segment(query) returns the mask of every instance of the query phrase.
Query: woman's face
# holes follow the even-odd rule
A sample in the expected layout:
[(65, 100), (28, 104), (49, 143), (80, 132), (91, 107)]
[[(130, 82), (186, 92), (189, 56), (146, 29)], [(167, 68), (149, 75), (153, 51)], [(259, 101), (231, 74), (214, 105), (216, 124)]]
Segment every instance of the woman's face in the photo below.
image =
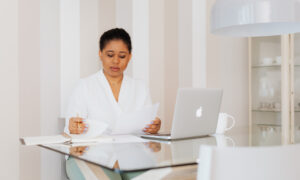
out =
[(103, 69), (105, 74), (110, 76), (113, 77), (117, 77), (122, 76), (131, 58), (131, 54), (128, 49), (127, 45), (121, 40), (110, 40), (103, 49), (102, 51), (99, 51), (99, 55), (103, 65)]

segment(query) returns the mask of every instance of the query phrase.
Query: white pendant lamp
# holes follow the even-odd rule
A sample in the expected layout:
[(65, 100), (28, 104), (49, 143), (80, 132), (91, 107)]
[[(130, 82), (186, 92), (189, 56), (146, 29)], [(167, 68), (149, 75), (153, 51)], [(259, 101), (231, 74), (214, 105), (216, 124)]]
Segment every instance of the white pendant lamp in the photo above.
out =
[(216, 0), (211, 12), (211, 32), (215, 34), (220, 35), (242, 37), (269, 36), (292, 33), (300, 32), (300, 0)]

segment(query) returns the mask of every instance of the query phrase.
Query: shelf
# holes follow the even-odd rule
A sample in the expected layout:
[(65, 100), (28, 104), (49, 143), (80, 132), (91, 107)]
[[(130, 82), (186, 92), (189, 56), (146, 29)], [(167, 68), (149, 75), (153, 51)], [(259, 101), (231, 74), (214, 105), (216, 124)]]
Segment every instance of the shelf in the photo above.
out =
[[(269, 132), (268, 129), (264, 129), (264, 127), (269, 127), (280, 132), (281, 126), (289, 125), (293, 119), (294, 121), (289, 128), (284, 129), (284, 133), (289, 133), (294, 132), (298, 143), (300, 140), (300, 94), (299, 96), (300, 80), (300, 33), (298, 33), (297, 40), (291, 35), (285, 37), (279, 36), (267, 38), (251, 38), (249, 41), (249, 60), (250, 66), (249, 77), (249, 94), (250, 108), (249, 112), (250, 130), (253, 132)], [(265, 142), (257, 141), (254, 135), (252, 141), (257, 144)], [(277, 140), (280, 140), (280, 135), (276, 135)], [(266, 133), (262, 136), (269, 136), (270, 134)], [(291, 46), (287, 45), (294, 41)], [(290, 53), (293, 49), (296, 51)], [(294, 95), (290, 93), (294, 91)], [(258, 130), (265, 130), (263, 131), (256, 131)], [(288, 53), (290, 56), (286, 56)], [(295, 127), (297, 130), (293, 130)], [(291, 98), (293, 102), (291, 103)]]
[[(281, 64), (272, 64), (268, 65), (253, 65), (252, 68), (272, 68), (273, 67), (274, 68), (281, 67)], [(294, 67), (300, 67), (300, 65), (296, 64), (298, 65), (294, 65)]]
[[(255, 124), (256, 126), (261, 127), (268, 127), (281, 128), (281, 125), (279, 124)], [(295, 128), (300, 130), (300, 125), (295, 125)]]
[(281, 111), (282, 110), (277, 110), (273, 109), (275, 110), (263, 109), (252, 109), (252, 111), (257, 112), (276, 112), (280, 113)]
[[(281, 110), (274, 110), (260, 109), (252, 109), (253, 112), (272, 112), (281, 113)], [(293, 112), (300, 112), (300, 110), (296, 110)]]
[(254, 124), (260, 127), (277, 127), (281, 128), (281, 125), (275, 124)]
[(272, 64), (268, 65), (253, 65), (252, 68), (266, 68), (277, 67), (275, 68), (280, 67), (282, 66), (279, 64)]

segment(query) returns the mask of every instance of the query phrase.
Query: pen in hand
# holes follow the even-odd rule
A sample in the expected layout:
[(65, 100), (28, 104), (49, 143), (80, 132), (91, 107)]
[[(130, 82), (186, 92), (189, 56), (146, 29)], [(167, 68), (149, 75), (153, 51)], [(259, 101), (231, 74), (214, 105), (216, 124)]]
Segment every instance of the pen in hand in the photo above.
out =
[(80, 114), (76, 113), (76, 117), (74, 117), (70, 118), (69, 123), (69, 128), (70, 134), (82, 134), (87, 132), (88, 128), (88, 124), (85, 123), (83, 118), (79, 117), (79, 115)]

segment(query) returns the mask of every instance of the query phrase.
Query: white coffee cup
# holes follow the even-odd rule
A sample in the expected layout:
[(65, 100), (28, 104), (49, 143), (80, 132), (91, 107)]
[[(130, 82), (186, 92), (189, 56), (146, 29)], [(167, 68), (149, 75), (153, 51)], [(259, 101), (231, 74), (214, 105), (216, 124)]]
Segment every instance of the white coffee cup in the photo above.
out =
[[(232, 116), (228, 114), (224, 113), (219, 113), (218, 122), (216, 130), (216, 134), (223, 134), (227, 131), (233, 128), (235, 124), (235, 118)], [(231, 125), (229, 125), (229, 121), (233, 121), (231, 123)]]

